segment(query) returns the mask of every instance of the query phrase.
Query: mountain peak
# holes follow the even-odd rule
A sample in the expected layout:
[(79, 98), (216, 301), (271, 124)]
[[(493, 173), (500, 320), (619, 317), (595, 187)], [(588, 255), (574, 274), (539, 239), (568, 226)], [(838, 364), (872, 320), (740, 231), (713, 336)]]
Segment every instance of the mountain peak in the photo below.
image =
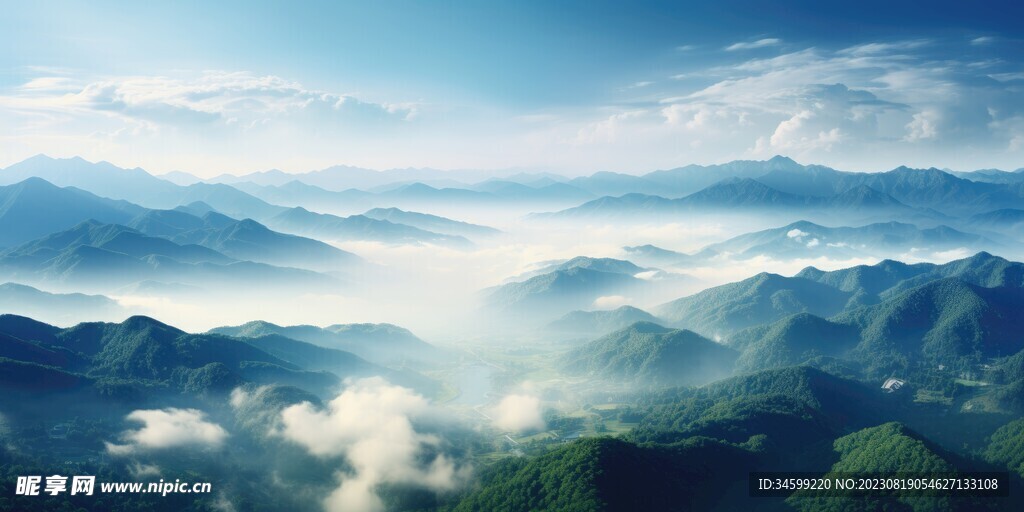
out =
[(52, 162), (58, 160), (43, 153), (39, 153), (24, 160), (20, 163), (33, 163)]
[(623, 331), (628, 332), (634, 332), (643, 334), (660, 333), (664, 333), (672, 330), (653, 322), (645, 321), (638, 321), (626, 327)]
[(177, 208), (190, 210), (203, 213), (204, 213), (216, 210), (212, 206), (207, 203), (203, 201), (196, 201), (180, 206)]
[(174, 327), (170, 326), (150, 317), (142, 315), (135, 315), (128, 318), (119, 324), (119, 326), (133, 330), (157, 329), (157, 330), (184, 334), (184, 332)]
[(1005, 259), (994, 255), (986, 251), (981, 251), (966, 259), (968, 261), (976, 263), (978, 262), (997, 261), (1006, 261)]
[(39, 177), (33, 176), (25, 179), (11, 186), (22, 188), (24, 190), (51, 190), (61, 188), (48, 181)]
[(273, 323), (267, 321), (261, 320), (254, 320), (245, 323), (239, 327), (247, 330), (256, 328), (278, 330), (282, 329), (283, 327)]
[(788, 231), (794, 229), (823, 229), (824, 227), (818, 224), (805, 220), (799, 220), (783, 227), (779, 229)]

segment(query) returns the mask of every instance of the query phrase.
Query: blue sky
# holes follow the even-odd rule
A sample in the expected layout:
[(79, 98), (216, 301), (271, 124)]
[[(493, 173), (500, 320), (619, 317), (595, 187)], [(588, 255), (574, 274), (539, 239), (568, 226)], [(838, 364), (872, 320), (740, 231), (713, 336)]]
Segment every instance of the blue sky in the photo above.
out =
[(371, 167), (522, 168), (584, 173), (599, 170), (637, 171), (781, 154), (851, 170), (883, 170), (903, 164), (961, 169), (1024, 167), (1024, 50), (1020, 8), (1009, 2), (854, 3), (788, 2), (772, 6), (765, 2), (382, 2), (33, 2), (6, 6), (0, 25), (0, 95), (0, 166), (42, 152), (56, 156), (75, 155), (158, 171), (182, 169), (202, 175), (276, 168), (299, 171), (341, 163)]

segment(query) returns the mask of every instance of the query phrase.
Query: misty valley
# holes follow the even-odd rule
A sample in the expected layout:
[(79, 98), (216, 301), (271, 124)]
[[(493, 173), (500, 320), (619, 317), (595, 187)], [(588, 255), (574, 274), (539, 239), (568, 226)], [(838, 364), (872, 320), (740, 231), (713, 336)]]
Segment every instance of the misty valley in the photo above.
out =
[[(550, 172), (330, 168), (295, 174), (273, 171), (202, 179), (182, 171), (161, 175), (101, 162), (38, 155), (0, 171), (0, 510), (351, 511), (1022, 510), (1024, 502), (1024, 170), (967, 172), (901, 167), (878, 173), (849, 172), (782, 157), (627, 174), (604, 172), (572, 177)], [(747, 487), (752, 472), (969, 474), (1007, 473), (1008, 497), (970, 496), (752, 496)], [(95, 475), (97, 482), (210, 482), (210, 493), (20, 494), (14, 488), (24, 475)]]

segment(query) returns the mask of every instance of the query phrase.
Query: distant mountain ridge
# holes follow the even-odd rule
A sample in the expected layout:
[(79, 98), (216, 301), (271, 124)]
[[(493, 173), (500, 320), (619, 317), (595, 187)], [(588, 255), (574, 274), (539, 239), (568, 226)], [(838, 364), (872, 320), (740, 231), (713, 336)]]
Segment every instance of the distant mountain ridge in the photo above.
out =
[[(93, 163), (80, 159), (53, 159), (41, 155), (0, 170), (0, 183), (22, 181), (0, 189), (0, 223), (2, 227), (5, 217), (22, 227), (0, 234), (0, 247), (20, 243), (91, 218), (123, 224), (148, 209), (170, 210), (184, 205), (201, 203), (218, 212), (237, 219), (253, 219), (262, 223), (285, 225), (297, 232), (313, 233), (326, 228), (333, 237), (358, 236), (362, 239), (401, 243), (431, 241), (466, 247), (469, 242), (456, 234), (442, 235), (413, 227), (360, 216), (344, 218), (331, 216), (331, 222), (300, 213), (312, 213), (307, 210), (274, 205), (241, 190), (221, 183), (198, 183), (182, 186), (152, 176), (141, 169), (125, 170), (105, 162)], [(47, 204), (49, 197), (66, 196), (58, 210), (32, 211), (32, 203)], [(59, 187), (76, 186), (98, 195), (81, 192), (80, 197), (70, 197), (72, 190)], [(416, 194), (423, 188), (414, 184), (395, 194)], [(469, 192), (458, 189), (444, 189), (447, 194)], [(74, 218), (76, 222), (60, 220), (61, 213)], [(27, 214), (39, 220), (33, 223), (24, 221)], [(370, 193), (353, 191), (356, 196), (365, 196)], [(45, 223), (52, 218), (53, 228)], [(99, 196), (114, 198), (120, 201), (112, 201)]]
[(316, 270), (336, 270), (348, 268), (360, 262), (360, 258), (355, 255), (314, 239), (278, 233), (251, 219), (236, 220), (213, 211), (208, 211), (198, 216), (187, 212), (191, 210), (198, 214), (206, 206), (194, 203), (191, 207), (172, 210), (150, 210), (132, 219), (127, 225), (149, 235), (163, 237), (180, 244), (194, 244), (213, 249), (235, 258), (283, 266), (292, 266)]
[(362, 215), (355, 215), (344, 217), (313, 212), (301, 207), (296, 207), (287, 210), (276, 216), (267, 220), (268, 225), (276, 229), (293, 234), (311, 236), (318, 239), (335, 240), (365, 240), (396, 244), (410, 244), (429, 243), (464, 248), (472, 247), (472, 242), (462, 236), (440, 234), (403, 224), (399, 224)]
[[(105, 389), (108, 394), (158, 393), (167, 388), (197, 393), (208, 392), (226, 394), (241, 383), (284, 383), (298, 386), (318, 394), (325, 394), (344, 377), (382, 375), (401, 381), (404, 375), (369, 363), (349, 353), (319, 347), (282, 337), (259, 341), (216, 335), (190, 334), (147, 317), (135, 316), (118, 323), (83, 323), (63, 330), (20, 316), (0, 315), (0, 335), (17, 340), (29, 364), (49, 363), (49, 370), (26, 368), (22, 371), (55, 373), (68, 382), (65, 390), (72, 391), (77, 388)], [(428, 382), (420, 377), (411, 376), (421, 384)], [(46, 381), (41, 380), (35, 383), (42, 386)]]
[(88, 219), (95, 219), (102, 222), (125, 223), (135, 216), (143, 212), (143, 208), (127, 202), (105, 199), (79, 189), (58, 187), (40, 178), (29, 178), (16, 184), (0, 187), (0, 247), (9, 247), (65, 229), (72, 227)]
[[(583, 210), (565, 210), (562, 215), (598, 214), (621, 215), (627, 211), (683, 211), (696, 207), (752, 207), (910, 209), (921, 215), (929, 212), (960, 216), (1019, 206), (1024, 195), (1024, 181), (1016, 179), (1021, 173), (989, 170), (961, 173), (903, 167), (876, 173), (845, 172), (818, 165), (802, 165), (780, 155), (765, 161), (736, 161), (718, 165), (683, 167), (634, 175), (605, 172), (569, 179), (545, 174), (523, 175), (501, 172), (401, 169), (381, 172), (342, 166), (307, 173), (291, 174), (275, 170), (238, 177), (224, 176), (183, 186), (153, 176), (140, 169), (121, 169), (106, 162), (92, 163), (79, 159), (56, 160), (41, 155), (0, 170), (0, 183), (12, 183), (31, 176), (45, 177), (56, 184), (76, 186), (106, 197), (130, 200), (147, 207), (164, 209), (199, 200), (208, 202), (220, 211), (236, 217), (249, 217), (262, 221), (283, 211), (274, 202), (296, 206), (351, 204), (367, 208), (389, 206), (414, 206), (424, 201), (535, 201), (570, 205), (593, 199)], [(191, 182), (182, 172), (174, 175), (181, 184)], [(393, 200), (402, 204), (382, 204)]]
[(729, 178), (692, 194), (676, 199), (669, 199), (659, 196), (631, 193), (616, 197), (606, 196), (579, 206), (556, 212), (532, 215), (536, 218), (568, 219), (597, 217), (624, 218), (643, 216), (676, 215), (695, 212), (748, 211), (784, 211), (790, 213), (808, 212), (812, 211), (825, 213), (852, 212), (863, 215), (877, 215), (882, 214), (910, 216), (932, 215), (925, 211), (911, 207), (889, 195), (864, 185), (859, 185), (829, 196), (798, 195), (773, 188), (754, 179)]
[(388, 365), (400, 364), (419, 361), (430, 362), (437, 361), (443, 352), (422, 340), (406, 329), (390, 324), (337, 324), (321, 328), (309, 325), (289, 326), (282, 326), (263, 321), (254, 321), (238, 326), (212, 328), (211, 333), (250, 338), (259, 338), (271, 335), (279, 335), (324, 347), (342, 350), (356, 354), (365, 359)]
[(141, 169), (122, 169), (106, 162), (91, 163), (80, 158), (55, 159), (40, 155), (0, 170), (0, 183), (15, 183), (31, 178), (40, 178), (60, 187), (76, 187), (100, 196), (118, 200), (125, 200), (147, 208), (168, 209), (195, 201), (207, 202), (218, 210), (232, 216), (261, 219), (283, 211), (282, 207), (274, 206), (241, 191), (221, 184), (196, 183), (188, 186), (182, 186), (155, 177)]
[(89, 220), (73, 227), (0, 252), (0, 271), (16, 279), (34, 282), (39, 280), (77, 283), (82, 286), (111, 288), (145, 280), (183, 282), (207, 286), (229, 283), (248, 286), (265, 285), (320, 287), (328, 286), (336, 279), (311, 271), (236, 260), (207, 247), (191, 244), (180, 244), (165, 238), (149, 236), (126, 226)]
[(465, 237), (487, 237), (499, 234), (499, 230), (485, 226), (458, 221), (434, 215), (401, 210), (397, 208), (374, 208), (362, 214), (369, 218), (407, 225), (427, 231)]
[(108, 297), (100, 295), (89, 295), (78, 293), (52, 293), (22, 284), (7, 282), (0, 285), (0, 311), (28, 317), (41, 318), (56, 324), (67, 325), (88, 319), (97, 320), (119, 320), (127, 316), (127, 310), (116, 301)]
[(759, 256), (767, 256), (779, 259), (828, 257), (834, 259), (847, 259), (915, 252), (924, 254), (957, 249), (994, 250), (1007, 245), (976, 234), (968, 233), (944, 225), (928, 228), (919, 228), (912, 224), (892, 221), (875, 223), (857, 227), (827, 227), (808, 221), (797, 221), (784, 226), (741, 235), (707, 246), (692, 254), (679, 253), (654, 246), (624, 247), (626, 253), (655, 264), (684, 266), (701, 264), (713, 258), (724, 256), (735, 259), (747, 259)]
[(490, 311), (518, 317), (525, 322), (544, 323), (556, 319), (567, 311), (591, 308), (595, 300), (602, 296), (623, 294), (641, 290), (650, 283), (635, 276), (647, 270), (627, 261), (608, 258), (593, 258), (580, 256), (563, 262), (552, 263), (516, 278), (510, 282), (484, 291), (484, 307)]
[(1020, 287), (1024, 281), (1024, 264), (1011, 262), (982, 251), (971, 257), (939, 265), (927, 263), (908, 264), (887, 260), (874, 265), (862, 265), (834, 271), (822, 271), (810, 266), (792, 277), (763, 273), (745, 280), (716, 287), (666, 303), (654, 309), (654, 313), (675, 325), (691, 329), (709, 336), (726, 335), (746, 328), (769, 323), (797, 313), (809, 313), (822, 317), (830, 317), (845, 311), (876, 304), (912, 288), (945, 278), (957, 278), (975, 286), (992, 287), (1008, 286)]

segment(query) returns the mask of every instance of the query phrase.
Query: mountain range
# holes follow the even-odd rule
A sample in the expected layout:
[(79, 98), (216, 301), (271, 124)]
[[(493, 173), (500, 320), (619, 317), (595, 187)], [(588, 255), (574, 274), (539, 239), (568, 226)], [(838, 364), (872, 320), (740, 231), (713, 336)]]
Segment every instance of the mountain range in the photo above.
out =
[(635, 176), (605, 174), (571, 180), (570, 184), (587, 190), (587, 180), (615, 184), (588, 189), (603, 196), (580, 206), (546, 215), (542, 218), (623, 217), (642, 215), (675, 215), (696, 210), (736, 209), (779, 210), (785, 209), (816, 210), (826, 209), (832, 213), (857, 211), (862, 215), (874, 212), (909, 219), (943, 220), (951, 216), (965, 216), (1021, 205), (1022, 182), (1010, 180), (996, 183), (981, 179), (971, 180), (937, 169), (914, 169), (903, 167), (880, 173), (862, 173), (844, 172), (816, 165), (803, 166), (783, 156), (761, 162), (738, 161), (718, 166), (692, 166)]
[(793, 314), (807, 312), (824, 318), (863, 306), (874, 305), (915, 287), (946, 278), (956, 278), (972, 285), (984, 287), (1019, 287), (1024, 280), (1024, 266), (981, 252), (974, 256), (940, 265), (928, 263), (909, 264), (888, 260), (870, 266), (862, 265), (834, 271), (823, 271), (809, 266), (791, 278), (765, 272), (741, 281), (707, 289), (699, 293), (672, 301), (655, 308), (654, 313), (675, 325), (691, 329), (709, 336), (724, 336), (743, 329), (776, 321)]
[[(40, 386), (51, 391), (74, 391), (84, 389), (123, 397), (163, 393), (167, 389), (179, 389), (194, 393), (210, 392), (226, 393), (241, 383), (284, 383), (301, 387), (318, 394), (327, 393), (345, 377), (380, 375), (401, 379), (405, 375), (421, 384), (430, 382), (414, 374), (402, 374), (371, 364), (352, 354), (333, 349), (327, 349), (280, 336), (256, 340), (209, 334), (204, 335), (190, 334), (147, 317), (136, 316), (119, 323), (83, 323), (67, 329), (61, 329), (23, 317), (0, 314), (0, 336), (6, 337), (6, 343), (0, 343), (1, 356), (24, 372), (38, 376), (21, 380), (21, 385)], [(49, 373), (63, 377), (58, 380), (39, 377)]]
[[(289, 208), (269, 203), (240, 189), (221, 183), (198, 183), (182, 186), (155, 177), (140, 169), (122, 169), (105, 162), (91, 163), (79, 158), (52, 159), (41, 155), (0, 170), (0, 183), (14, 183), (0, 189), (0, 225), (12, 225), (0, 235), (0, 247), (14, 245), (90, 219), (125, 224), (148, 209), (169, 210), (196, 203), (234, 219), (250, 219), (264, 224), (288, 226), (293, 233), (322, 233), (333, 238), (384, 241), (390, 243), (415, 243), (428, 242), (464, 247), (469, 243), (457, 234), (441, 234), (398, 223), (363, 216), (341, 217), (311, 212), (302, 208)], [(407, 214), (406, 217), (419, 223), (432, 222), (455, 227), (461, 225), (455, 221)], [(412, 197), (431, 188), (414, 184), (402, 188)], [(59, 207), (47, 210), (43, 216), (37, 209), (53, 203), (60, 203)], [(297, 201), (285, 201), (280, 204), (311, 206), (299, 197)], [(487, 194), (457, 189), (445, 189), (455, 193)], [(360, 205), (360, 212), (375, 205), (368, 202)], [(481, 233), (485, 231), (467, 225), (461, 227)], [(351, 195), (373, 195), (367, 192), (352, 191)], [(296, 182), (297, 187), (304, 190), (312, 187)], [(350, 197), (331, 199), (349, 203)], [(427, 202), (435, 199), (427, 190)], [(30, 223), (27, 218), (39, 219)]]
[(112, 223), (127, 223), (130, 219), (143, 212), (143, 208), (127, 202), (105, 199), (79, 189), (57, 187), (40, 178), (29, 178), (16, 184), (0, 187), (0, 247), (9, 247), (72, 227), (88, 219)]
[(376, 208), (363, 213), (363, 216), (373, 219), (411, 226), (422, 230), (449, 235), (466, 237), (471, 239), (477, 237), (488, 237), (500, 234), (499, 230), (490, 227), (458, 221), (434, 215), (402, 210), (397, 208)]
[(180, 244), (165, 238), (149, 236), (126, 226), (89, 220), (72, 227), (0, 252), (0, 271), (15, 279), (29, 282), (46, 281), (74, 283), (83, 286), (106, 289), (146, 280), (188, 283), (204, 286), (229, 284), (253, 287), (262, 286), (322, 288), (337, 283), (335, 279), (311, 271), (236, 260), (210, 248), (193, 244)]
[(865, 217), (885, 216), (903, 218), (943, 219), (942, 215), (932, 211), (909, 206), (887, 194), (864, 185), (859, 185), (835, 194), (826, 196), (800, 195), (778, 190), (751, 178), (729, 178), (692, 194), (676, 199), (669, 199), (661, 196), (631, 193), (616, 197), (606, 196), (575, 207), (553, 213), (535, 214), (530, 217), (538, 219), (637, 218), (677, 217), (684, 214), (701, 213), (733, 213), (738, 211), (755, 212), (762, 211), (784, 213), (788, 215), (839, 215)]
[[(347, 269), (361, 260), (355, 255), (314, 239), (276, 232), (251, 219), (236, 220), (216, 212), (203, 203), (193, 203), (173, 210), (149, 210), (128, 222), (127, 226), (152, 236), (163, 237), (180, 244), (194, 244), (209, 248), (234, 258), (282, 266), (290, 266), (321, 271)], [(199, 214), (194, 216), (189, 211)]]
[(238, 326), (229, 326), (212, 329), (210, 333), (227, 335), (252, 339), (260, 339), (267, 336), (283, 336), (331, 349), (342, 350), (356, 354), (365, 359), (386, 365), (403, 365), (411, 363), (436, 362), (444, 355), (443, 351), (425, 342), (406, 329), (390, 324), (337, 324), (321, 328), (309, 325), (289, 326), (281, 326), (263, 321), (254, 321)]
[(32, 178), (39, 178), (59, 187), (76, 187), (105, 198), (128, 201), (147, 208), (160, 209), (171, 209), (184, 204), (201, 201), (232, 217), (262, 219), (284, 210), (227, 185), (200, 183), (187, 186), (181, 186), (155, 177), (141, 169), (122, 169), (106, 162), (91, 163), (80, 158), (54, 159), (41, 155), (29, 159), (0, 170), (0, 184), (13, 184)]
[(597, 299), (606, 296), (619, 296), (643, 292), (650, 287), (651, 282), (636, 276), (649, 271), (628, 261), (605, 258), (577, 257), (566, 261), (550, 263), (535, 270), (517, 277), (513, 281), (484, 291), (485, 309), (513, 316), (532, 323), (552, 321), (568, 311), (591, 308)]
[(119, 320), (127, 316), (127, 310), (116, 301), (108, 297), (100, 295), (89, 295), (78, 293), (52, 293), (22, 284), (7, 282), (0, 285), (0, 311), (28, 317), (44, 319), (55, 324), (68, 325), (84, 319)]
[(654, 265), (684, 266), (705, 264), (717, 257), (726, 257), (734, 259), (747, 259), (764, 256), (780, 259), (814, 258), (825, 257), (838, 260), (874, 257), (885, 257), (895, 254), (927, 254), (955, 250), (996, 250), (1014, 242), (999, 243), (983, 236), (963, 232), (945, 225), (928, 228), (920, 228), (911, 224), (896, 222), (876, 223), (858, 227), (827, 227), (807, 221), (798, 221), (785, 226), (744, 234), (707, 246), (692, 254), (684, 254), (649, 245), (622, 248), (629, 257)]
[(472, 247), (472, 242), (462, 236), (439, 234), (403, 224), (399, 224), (362, 215), (355, 215), (344, 217), (313, 212), (301, 207), (295, 207), (287, 210), (267, 220), (268, 225), (281, 231), (328, 240), (358, 240), (375, 241), (393, 244), (416, 244), (427, 243), (464, 248)]
[(151, 175), (140, 169), (122, 169), (105, 162), (91, 163), (78, 158), (58, 160), (40, 155), (0, 170), (0, 183), (14, 183), (36, 176), (60, 186), (74, 186), (107, 198), (127, 200), (148, 208), (167, 209), (202, 200), (228, 216), (264, 221), (284, 211), (284, 206), (313, 208), (331, 213), (343, 210), (352, 213), (378, 207), (411, 207), (434, 204), (440, 201), (469, 204), (511, 202), (562, 207), (580, 205), (544, 217), (568, 218), (596, 216), (617, 217), (645, 214), (674, 215), (698, 209), (770, 209), (827, 210), (832, 215), (859, 210), (862, 217), (899, 216), (903, 219), (940, 221), (1019, 206), (1024, 193), (1024, 181), (1014, 179), (1020, 173), (986, 170), (967, 173), (902, 167), (879, 173), (844, 172), (818, 165), (801, 165), (786, 157), (775, 157), (766, 161), (738, 161), (712, 166), (689, 166), (636, 176), (606, 172), (569, 179), (546, 174), (476, 173), (476, 179), (459, 180), (474, 174), (441, 172), (423, 169), (380, 172), (342, 166), (300, 175), (271, 171), (240, 177), (223, 176), (203, 182), (175, 174), (180, 185)]

